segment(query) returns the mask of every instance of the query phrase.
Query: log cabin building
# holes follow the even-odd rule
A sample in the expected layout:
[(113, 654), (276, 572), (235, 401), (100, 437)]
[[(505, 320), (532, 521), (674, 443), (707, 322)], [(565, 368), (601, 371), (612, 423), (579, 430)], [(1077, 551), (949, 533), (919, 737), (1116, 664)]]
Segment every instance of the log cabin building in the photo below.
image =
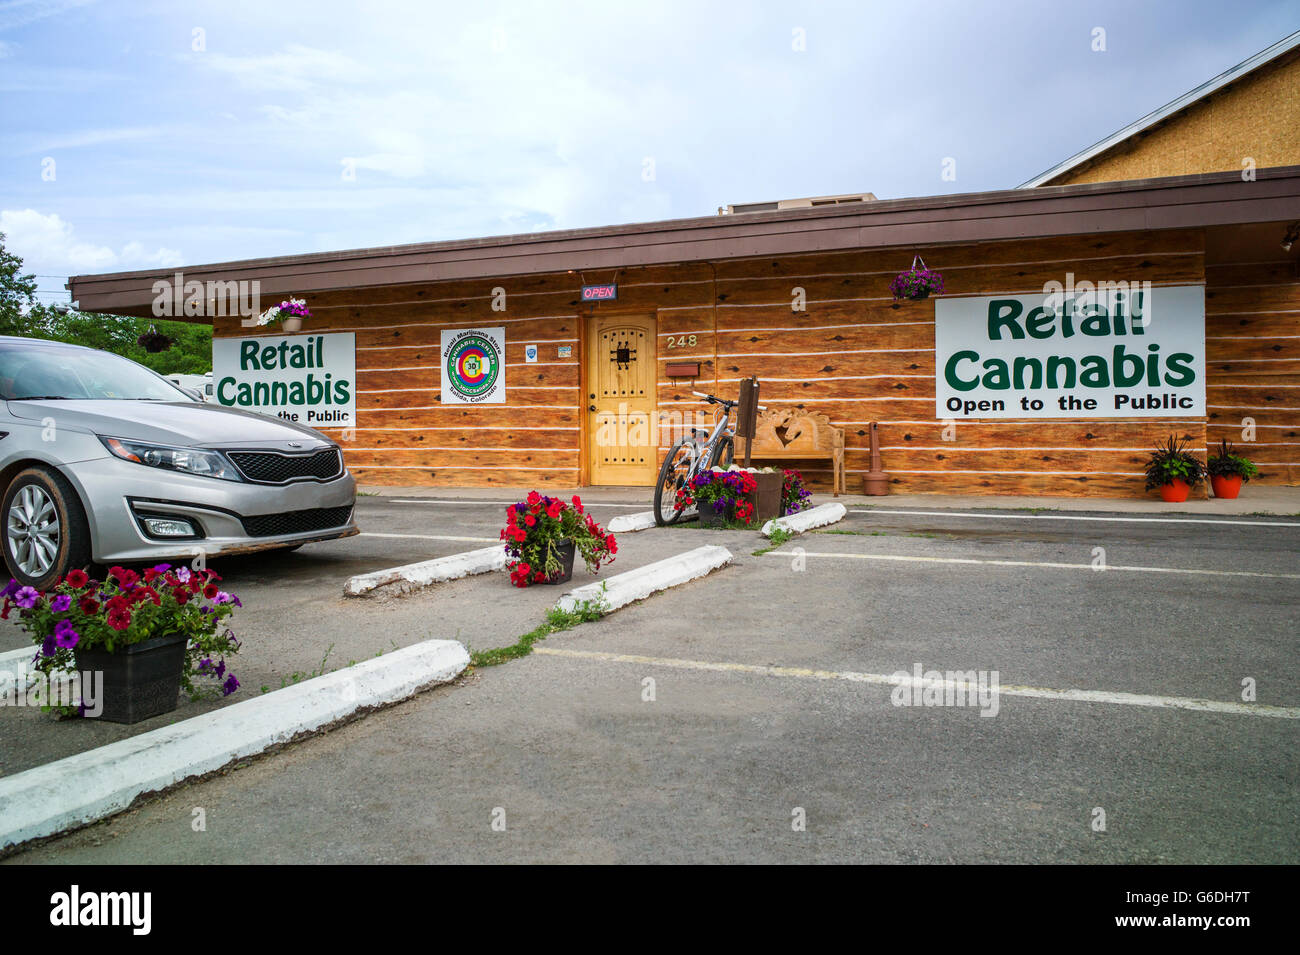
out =
[[(361, 484), (565, 488), (589, 485), (652, 485), (667, 446), (707, 410), (692, 391), (734, 397), (742, 378), (759, 377), (762, 402), (824, 413), (845, 432), (847, 489), (857, 492), (868, 466), (868, 427), (878, 421), (883, 464), (893, 491), (1129, 497), (1144, 494), (1143, 464), (1152, 445), (1173, 433), (1205, 451), (1227, 438), (1260, 466), (1262, 483), (1300, 484), (1300, 34), (1295, 35), (1015, 190), (881, 201), (867, 194), (746, 207), (696, 219), (250, 260), (184, 268), (74, 277), (68, 285), (83, 310), (146, 317), (175, 301), (174, 317), (213, 323), (216, 391), (221, 403), (267, 410), (312, 403), (313, 390), (338, 400), (306, 421), (340, 441)], [(1197, 359), (1199, 401), (1126, 416), (1103, 403), (1099, 413), (1072, 415), (1048, 401), (1046, 413), (1015, 415), (1017, 389), (1000, 415), (946, 411), (942, 394), (972, 382), (971, 348), (946, 349), (947, 325), (1067, 283), (1133, 283), (1169, 306), (1148, 330), (1153, 354), (1167, 333)], [(288, 361), (280, 329), (250, 327), (222, 295), (255, 284), (263, 307), (287, 297), (304, 298), (313, 316), (293, 338), (306, 358), (291, 372), (307, 383), (272, 380)], [(918, 256), (944, 279), (942, 296), (895, 301), (889, 283)], [(828, 461), (802, 468), (814, 487), (831, 487)], [(1155, 368), (1133, 393), (1164, 391)], [(1037, 335), (1000, 343), (1030, 355)], [(1098, 342), (1121, 369), (1123, 342)]]

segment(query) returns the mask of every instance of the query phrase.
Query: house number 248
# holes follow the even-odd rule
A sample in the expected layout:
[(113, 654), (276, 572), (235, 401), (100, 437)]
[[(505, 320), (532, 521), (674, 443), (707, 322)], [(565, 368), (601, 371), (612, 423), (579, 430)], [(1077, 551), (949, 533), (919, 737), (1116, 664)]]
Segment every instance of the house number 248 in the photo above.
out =
[(668, 348), (694, 347), (697, 343), (697, 335), (683, 335), (678, 337), (669, 336), (668, 341)]

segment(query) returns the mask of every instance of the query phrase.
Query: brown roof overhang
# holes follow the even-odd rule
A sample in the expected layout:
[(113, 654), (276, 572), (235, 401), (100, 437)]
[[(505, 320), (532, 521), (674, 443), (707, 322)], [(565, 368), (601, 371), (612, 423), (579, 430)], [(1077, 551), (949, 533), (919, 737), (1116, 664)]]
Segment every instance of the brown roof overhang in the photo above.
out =
[(841, 206), (730, 215), (605, 227), (256, 259), (192, 266), (71, 277), (67, 286), (82, 310), (129, 315), (150, 315), (153, 282), (183, 273), (185, 281), (258, 280), (264, 299), (290, 293), (705, 261), (870, 248), (915, 247), (1053, 236), (1203, 227), (1300, 219), (1300, 165), (1257, 170), (1254, 182), (1234, 172), (1107, 183), (1096, 183), (881, 201)]

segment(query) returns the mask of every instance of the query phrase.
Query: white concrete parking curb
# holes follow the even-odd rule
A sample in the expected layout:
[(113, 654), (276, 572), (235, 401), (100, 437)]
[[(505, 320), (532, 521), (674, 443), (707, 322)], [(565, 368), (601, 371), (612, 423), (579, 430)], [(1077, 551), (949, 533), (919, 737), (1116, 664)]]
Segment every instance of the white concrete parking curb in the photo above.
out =
[(734, 556), (723, 546), (705, 545), (681, 554), (655, 562), (633, 570), (611, 576), (604, 581), (580, 587), (563, 595), (556, 604), (559, 609), (571, 612), (585, 601), (594, 603), (603, 600), (608, 610), (614, 610), (655, 593), (706, 575), (731, 561)]
[(817, 527), (831, 524), (843, 519), (846, 515), (847, 511), (844, 505), (836, 502), (819, 505), (807, 510), (768, 521), (761, 530), (764, 535), (770, 537), (777, 527), (793, 533), (799, 533)]
[(35, 647), (28, 647), (6, 652), (0, 654), (0, 696), (7, 694), (13, 687), (19, 673), (24, 674), (24, 684), (20, 689), (25, 689), (35, 671), (31, 667), (31, 662), (36, 653)]
[(426, 586), (430, 584), (503, 569), (506, 564), (506, 556), (502, 544), (355, 576), (348, 581), (344, 588), (345, 596), (361, 596), (387, 584), (400, 583), (415, 587)]
[[(613, 533), (621, 533), (633, 532), (652, 528), (656, 526), (654, 511), (648, 511), (627, 515), (619, 515), (610, 519), (606, 525), (607, 530)], [(698, 515), (695, 509), (689, 508), (682, 512), (679, 522), (696, 518)]]
[(607, 530), (613, 533), (633, 532), (651, 528), (655, 526), (655, 516), (652, 510), (632, 514), (618, 515), (610, 519), (606, 525)]
[(361, 710), (401, 700), (428, 686), (452, 680), (467, 667), (470, 658), (464, 646), (457, 641), (427, 641), (187, 720), (0, 779), (0, 849), (90, 823), (128, 808), (136, 797), (212, 771), (308, 732), (322, 728)]

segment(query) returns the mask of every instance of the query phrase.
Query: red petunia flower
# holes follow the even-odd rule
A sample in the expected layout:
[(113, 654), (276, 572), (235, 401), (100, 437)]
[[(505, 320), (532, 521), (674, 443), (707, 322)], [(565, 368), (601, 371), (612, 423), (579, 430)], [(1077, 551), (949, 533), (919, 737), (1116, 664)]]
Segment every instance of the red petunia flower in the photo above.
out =
[(117, 566), (110, 567), (110, 575), (117, 581), (119, 586), (123, 589), (129, 589), (134, 586), (139, 582), (139, 575), (134, 571)]
[(88, 616), (93, 615), (100, 609), (100, 603), (89, 596), (83, 596), (79, 602), (78, 606), (82, 613)]
[(535, 526), (536, 522), (536, 518), (530, 514), (525, 517), (525, 524), (529, 527)]
[(539, 493), (535, 491), (531, 491), (528, 495), (526, 500), (530, 506), (534, 506), (540, 503), (541, 497)]
[(89, 579), (87, 574), (83, 571), (78, 569), (73, 569), (67, 574), (66, 581), (70, 586), (79, 589), (85, 587)]
[(209, 583), (204, 586), (202, 593), (204, 597), (210, 599), (214, 598), (220, 591), (215, 583)]
[(110, 608), (107, 615), (107, 622), (110, 627), (116, 630), (121, 631), (127, 629), (131, 622), (131, 613), (129, 609), (123, 606)]

